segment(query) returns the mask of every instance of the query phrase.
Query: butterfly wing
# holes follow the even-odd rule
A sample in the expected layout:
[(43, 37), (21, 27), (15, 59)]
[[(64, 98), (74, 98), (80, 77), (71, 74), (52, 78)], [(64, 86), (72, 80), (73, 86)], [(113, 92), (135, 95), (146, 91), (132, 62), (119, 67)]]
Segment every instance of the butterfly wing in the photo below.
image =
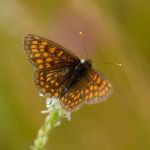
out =
[(24, 39), (24, 47), (25, 51), (28, 61), (32, 64), (35, 69), (35, 73), (34, 77), (35, 85), (40, 93), (45, 96), (51, 97), (53, 96), (58, 97), (60, 92), (63, 87), (65, 82), (67, 82), (68, 76), (73, 67), (80, 62), (79, 58), (74, 54), (65, 48), (54, 42), (43, 37), (36, 35), (32, 34), (28, 34)]
[(58, 44), (52, 41), (40, 36), (32, 34), (28, 34), (24, 39), (24, 47), (27, 58), (30, 64), (31, 63), (33, 65), (36, 70), (47, 70), (45, 69), (51, 70), (55, 70), (63, 68), (66, 68), (74, 66), (80, 62), (79, 58), (74, 54), (70, 51)]
[(86, 84), (84, 94), (84, 103), (87, 104), (92, 104), (101, 102), (105, 100), (109, 97), (113, 90), (112, 84), (106, 79), (102, 73), (98, 73), (97, 71), (93, 70), (89, 76), (88, 81), (87, 83), (86, 81)]
[(75, 111), (82, 107), (83, 103), (84, 95), (84, 88), (85, 80), (81, 80), (77, 83), (78, 84), (74, 86), (69, 90), (67, 92), (64, 96), (60, 98), (60, 100), (62, 108), (63, 108), (68, 111), (73, 112), (71, 111)]
[(92, 104), (101, 102), (107, 99), (110, 94), (112, 93), (112, 88), (113, 90), (111, 83), (100, 73), (98, 73), (94, 70), (92, 70), (82, 79), (78, 82), (78, 84), (71, 89), (60, 99), (62, 107), (68, 111), (75, 111), (79, 109), (79, 108), (83, 106), (83, 104)]
[(37, 70), (35, 71), (34, 80), (35, 85), (37, 88), (37, 89), (40, 93), (41, 94), (47, 97), (53, 97), (58, 98), (62, 89), (63, 89), (66, 82), (68, 82), (69, 78), (68, 78), (72, 70), (68, 69), (58, 69), (60, 70), (49, 71)]

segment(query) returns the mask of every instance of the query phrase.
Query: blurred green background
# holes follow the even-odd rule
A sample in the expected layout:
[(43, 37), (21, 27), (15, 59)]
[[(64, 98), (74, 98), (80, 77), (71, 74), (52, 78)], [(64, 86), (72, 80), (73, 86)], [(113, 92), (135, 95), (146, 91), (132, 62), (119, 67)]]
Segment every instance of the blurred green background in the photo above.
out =
[[(128, 0), (124, 1), (118, 0), (45, 0), (0, 0), (0, 53), (1, 57), (0, 62), (0, 150), (25, 150), (32, 144), (37, 132), (44, 120), (45, 116), (39, 112), (45, 108), (45, 99), (38, 96), (38, 92), (35, 89), (32, 78), (33, 74), (33, 68), (27, 64), (23, 48), (23, 38), (26, 34), (31, 33), (37, 34), (48, 38), (57, 42), (70, 49), (75, 53), (82, 58), (86, 57), (81, 39), (78, 34), (79, 30), (84, 33), (88, 52), (93, 61), (94, 66), (100, 71), (104, 73), (114, 85), (114, 92), (107, 102), (95, 105), (85, 106), (78, 111), (73, 113), (71, 122), (63, 120), (61, 125), (52, 131), (46, 149), (57, 150), (141, 150), (150, 150), (150, 56), (150, 2), (145, 0)], [(114, 65), (108, 65), (100, 64), (100, 62), (118, 62), (124, 65), (120, 68)]]

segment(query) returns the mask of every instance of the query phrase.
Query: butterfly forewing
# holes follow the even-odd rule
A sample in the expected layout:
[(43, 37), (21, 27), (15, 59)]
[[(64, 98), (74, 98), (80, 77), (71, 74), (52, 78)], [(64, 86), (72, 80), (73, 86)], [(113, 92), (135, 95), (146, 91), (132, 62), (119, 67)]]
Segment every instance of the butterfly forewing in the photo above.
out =
[(58, 97), (60, 92), (61, 91), (63, 87), (65, 82), (67, 82), (68, 76), (70, 71), (72, 71), (72, 68), (77, 65), (80, 61), (78, 57), (68, 50), (67, 49), (52, 41), (40, 36), (32, 34), (28, 34), (24, 39), (24, 47), (25, 51), (28, 61), (32, 64), (36, 71), (34, 77), (35, 85), (40, 93), (45, 96), (51, 97), (53, 96)]
[(59, 69), (63, 68), (70, 67), (74, 66), (80, 62), (79, 58), (71, 52), (66, 49), (58, 44), (52, 41), (42, 37), (36, 35), (30, 34), (28, 34), (24, 39), (24, 46), (25, 52), (27, 56), (28, 61), (36, 68), (34, 69), (42, 70), (46, 69), (51, 70)]

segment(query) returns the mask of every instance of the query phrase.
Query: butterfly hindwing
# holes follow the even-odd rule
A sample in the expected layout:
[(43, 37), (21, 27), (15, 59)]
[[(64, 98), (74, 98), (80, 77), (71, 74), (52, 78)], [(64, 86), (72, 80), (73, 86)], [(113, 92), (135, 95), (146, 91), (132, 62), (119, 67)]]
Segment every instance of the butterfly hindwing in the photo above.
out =
[(90, 104), (99, 103), (105, 100), (111, 94), (112, 90), (112, 86), (110, 82), (100, 73), (98, 73), (94, 70), (93, 70), (90, 72), (83, 78), (78, 82), (78, 84), (73, 87), (60, 99), (62, 107), (67, 110), (70, 111), (75, 111), (79, 109), (79, 108), (83, 106), (83, 104)]
[(35, 85), (40, 93), (45, 96), (50, 97), (56, 97), (58, 98), (61, 91), (64, 85), (68, 80), (69, 70), (67, 69), (60, 69), (58, 70), (52, 71), (50, 71), (46, 70), (48, 71), (39, 70), (35, 71), (34, 79)]
[(89, 76), (88, 81), (86, 83), (84, 94), (84, 103), (87, 104), (92, 104), (101, 102), (107, 99), (107, 97), (111, 94), (113, 90), (112, 85), (104, 76), (102, 73), (98, 73), (97, 71), (93, 70)]
[(84, 93), (84, 86), (85, 80), (84, 80), (85, 78), (81, 80), (76, 84), (78, 85), (73, 86), (64, 96), (60, 98), (61, 104), (64, 109), (68, 111), (72, 111), (70, 112), (78, 110), (81, 106), (82, 108), (83, 103)]

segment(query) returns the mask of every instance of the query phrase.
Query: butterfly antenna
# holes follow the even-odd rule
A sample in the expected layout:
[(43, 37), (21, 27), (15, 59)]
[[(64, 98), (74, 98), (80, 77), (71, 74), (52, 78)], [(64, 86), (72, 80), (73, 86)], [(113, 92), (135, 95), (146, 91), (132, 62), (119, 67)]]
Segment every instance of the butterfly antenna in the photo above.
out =
[(113, 63), (114, 62), (105, 63), (101, 62), (100, 64), (110, 64), (115, 65), (121, 67), (122, 67), (122, 64), (120, 63), (115, 62)]
[(122, 67), (122, 64), (120, 63), (114, 63), (114, 65), (116, 65), (120, 67)]
[(84, 36), (82, 32), (79, 32), (79, 34), (82, 40), (85, 52), (87, 56), (87, 59), (89, 59), (88, 54), (87, 47), (86, 49), (85, 43)]

